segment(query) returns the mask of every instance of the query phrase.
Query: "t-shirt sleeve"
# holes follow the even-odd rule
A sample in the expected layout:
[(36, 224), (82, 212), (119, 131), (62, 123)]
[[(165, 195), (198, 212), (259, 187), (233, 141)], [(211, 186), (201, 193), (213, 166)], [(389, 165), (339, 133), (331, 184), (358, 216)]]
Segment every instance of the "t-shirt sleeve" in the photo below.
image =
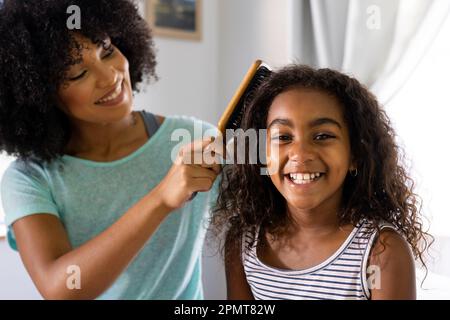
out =
[(53, 200), (48, 183), (46, 183), (44, 176), (41, 172), (32, 166), (21, 164), (15, 161), (8, 168), (3, 175), (0, 188), (2, 204), (5, 215), (5, 222), (8, 229), (8, 239), (12, 248), (16, 250), (15, 239), (11, 226), (14, 222), (26, 216), (41, 213), (46, 213), (54, 215), (59, 218), (58, 210), (56, 205)]

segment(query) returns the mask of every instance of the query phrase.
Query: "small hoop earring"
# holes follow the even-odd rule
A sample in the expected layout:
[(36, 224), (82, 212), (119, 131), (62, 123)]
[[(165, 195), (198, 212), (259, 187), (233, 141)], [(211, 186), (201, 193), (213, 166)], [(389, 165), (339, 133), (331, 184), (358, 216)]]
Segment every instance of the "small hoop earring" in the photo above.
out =
[(358, 171), (356, 167), (354, 170), (349, 170), (349, 172), (352, 177), (356, 177), (358, 175)]

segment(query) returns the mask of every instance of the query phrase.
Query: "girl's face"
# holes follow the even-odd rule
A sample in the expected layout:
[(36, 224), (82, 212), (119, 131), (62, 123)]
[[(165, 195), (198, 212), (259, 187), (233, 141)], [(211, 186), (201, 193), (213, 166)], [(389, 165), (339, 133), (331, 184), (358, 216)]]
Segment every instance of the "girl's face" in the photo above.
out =
[(335, 98), (319, 91), (300, 89), (292, 89), (277, 96), (269, 109), (267, 123), (267, 158), (270, 177), (274, 185), (287, 201), (289, 207), (297, 210), (308, 211), (320, 209), (336, 210), (340, 204), (343, 182), (351, 166), (351, 152), (347, 126), (344, 121), (340, 104)]
[(104, 40), (104, 42), (97, 45), (93, 43), (87, 38), (76, 34), (75, 38), (83, 48), (82, 53), (82, 59), (81, 63), (71, 66), (67, 74), (68, 81), (59, 88), (58, 96), (62, 109), (73, 119), (94, 123), (108, 123), (118, 121), (131, 112), (132, 100), (132, 92), (128, 62), (124, 55), (112, 44), (109, 38)]

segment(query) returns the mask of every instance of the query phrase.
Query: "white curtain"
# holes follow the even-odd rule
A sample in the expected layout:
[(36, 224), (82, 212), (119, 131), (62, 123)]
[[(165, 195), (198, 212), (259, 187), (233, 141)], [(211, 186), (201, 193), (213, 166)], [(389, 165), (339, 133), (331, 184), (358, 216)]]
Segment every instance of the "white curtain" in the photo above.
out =
[(353, 75), (370, 88), (378, 97), (382, 104), (386, 104), (405, 83), (420, 61), (433, 41), (450, 11), (450, 1), (445, 0), (293, 0), (292, 7), (295, 13), (292, 20), (293, 25), (292, 44), (292, 59), (296, 61), (319, 67), (328, 67), (348, 73)]
[[(389, 103), (409, 80), (449, 17), (450, 7), (450, 0), (292, 0), (291, 5), (293, 9), (291, 43), (291, 59), (297, 62), (319, 67), (329, 67), (352, 75), (369, 87), (383, 105), (390, 107)], [(450, 279), (448, 271), (450, 267), (450, 238), (444, 234), (438, 234), (432, 253), (439, 253), (428, 265), (431, 272), (425, 283), (425, 287), (432, 290), (422, 290), (418, 281), (418, 298), (450, 298)], [(412, 118), (406, 117), (408, 105), (401, 105), (401, 110), (392, 113), (394, 122), (401, 127)], [(434, 149), (434, 155), (439, 159), (439, 149)], [(435, 162), (427, 162), (427, 166), (434, 168)], [(414, 149), (414, 145), (410, 140), (409, 148)], [(443, 113), (435, 110), (435, 117)], [(418, 122), (415, 128), (423, 128)], [(418, 150), (414, 150), (413, 155), (417, 155)], [(423, 109), (424, 104), (416, 107)], [(409, 137), (404, 137), (407, 143)], [(424, 274), (421, 269), (418, 274)], [(421, 149), (419, 153), (427, 150)], [(425, 86), (432, 83), (426, 82)]]

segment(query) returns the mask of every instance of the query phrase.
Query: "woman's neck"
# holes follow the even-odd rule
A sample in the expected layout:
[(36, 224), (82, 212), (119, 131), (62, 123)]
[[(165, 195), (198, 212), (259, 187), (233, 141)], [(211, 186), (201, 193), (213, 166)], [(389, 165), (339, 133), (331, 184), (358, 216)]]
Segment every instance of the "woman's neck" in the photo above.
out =
[(66, 148), (66, 153), (70, 155), (92, 155), (95, 157), (109, 158), (119, 153), (124, 148), (130, 145), (139, 138), (140, 133), (138, 129), (140, 120), (135, 111), (118, 122), (101, 124), (84, 122), (80, 122), (72, 123), (72, 136)]

